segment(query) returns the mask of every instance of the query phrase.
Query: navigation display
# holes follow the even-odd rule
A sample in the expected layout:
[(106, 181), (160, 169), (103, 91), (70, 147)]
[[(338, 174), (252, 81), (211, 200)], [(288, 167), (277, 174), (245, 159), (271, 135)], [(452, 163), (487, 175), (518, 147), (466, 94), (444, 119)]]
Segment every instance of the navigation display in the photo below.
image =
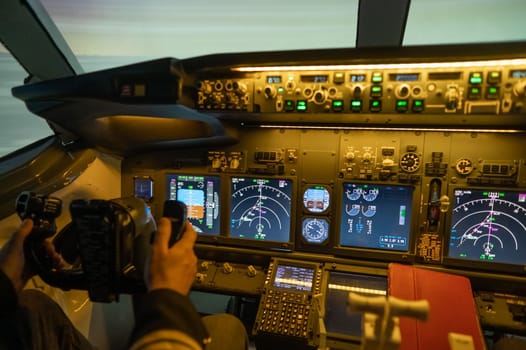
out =
[(273, 285), (275, 287), (283, 289), (299, 291), (305, 291), (310, 292), (312, 289), (313, 280), (314, 276), (314, 269), (312, 268), (294, 266), (286, 265), (277, 265), (276, 272)]
[(288, 179), (274, 178), (231, 177), (231, 186), (230, 225), (230, 236), (237, 238), (243, 238), (267, 241), (290, 242), (291, 212), (292, 180)]
[(182, 201), (187, 207), (187, 216), (189, 220), (198, 234), (211, 235), (220, 235), (220, 178), (217, 176), (195, 175), (167, 175), (168, 199)]
[(450, 237), (447, 257), (467, 260), (504, 263), (518, 265), (526, 265), (526, 190), (520, 191), (476, 189), (459, 189), (454, 189), (452, 201), (451, 222), (449, 232)]
[(343, 197), (341, 209), (340, 236), (340, 245), (343, 246), (398, 251), (408, 251), (411, 225), (411, 217), (413, 197), (413, 188), (409, 186), (389, 185), (377, 185), (358, 183), (343, 183)]

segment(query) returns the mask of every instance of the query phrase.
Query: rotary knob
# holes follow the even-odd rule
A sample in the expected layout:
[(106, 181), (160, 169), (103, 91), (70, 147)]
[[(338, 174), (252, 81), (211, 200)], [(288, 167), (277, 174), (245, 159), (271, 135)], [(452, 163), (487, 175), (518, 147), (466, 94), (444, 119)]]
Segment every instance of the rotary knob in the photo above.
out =
[(405, 99), (409, 97), (410, 93), (410, 88), (407, 84), (403, 84), (399, 86), (398, 86), (396, 90), (395, 95), (400, 99)]
[(471, 161), (471, 160), (464, 158), (457, 160), (455, 164), (455, 171), (460, 175), (469, 175), (473, 170), (473, 165)]
[(460, 95), (458, 89), (455, 87), (450, 87), (446, 93), (445, 95), (446, 101), (446, 109), (449, 110), (456, 110), (458, 106), (459, 102)]
[(209, 267), (209, 263), (208, 261), (205, 261), (201, 262), (200, 266), (202, 271), (208, 271)]
[(227, 262), (226, 261), (223, 265), (223, 271), (225, 274), (229, 274), (233, 272), (234, 269), (233, 269), (232, 265)]
[(418, 170), (420, 166), (420, 157), (417, 153), (409, 152), (402, 155), (400, 161), (400, 165), (401, 169), (405, 171), (410, 173), (414, 172)]
[(276, 88), (272, 86), (268, 85), (264, 88), (264, 92), (265, 98), (270, 99), (275, 98), (277, 94)]
[(326, 91), (322, 90), (318, 90), (314, 92), (314, 96), (313, 97), (314, 103), (318, 104), (322, 104), (326, 101), (327, 97), (327, 95)]
[(526, 80), (520, 80), (514, 84), (513, 89), (514, 94), (519, 97), (525, 97), (526, 95)]

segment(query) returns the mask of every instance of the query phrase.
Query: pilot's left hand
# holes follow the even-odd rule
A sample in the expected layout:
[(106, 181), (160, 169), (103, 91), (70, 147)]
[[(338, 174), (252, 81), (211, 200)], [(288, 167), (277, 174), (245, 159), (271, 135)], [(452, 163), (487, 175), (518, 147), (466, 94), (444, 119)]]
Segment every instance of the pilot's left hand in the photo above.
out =
[[(20, 226), (0, 250), (0, 268), (11, 281), (17, 293), (21, 291), (26, 284), (28, 280), (36, 274), (32, 268), (30, 262), (26, 259), (24, 249), (24, 243), (27, 237), (31, 232), (34, 226), (32, 219), (25, 219)], [(61, 255), (56, 251), (53, 243), (49, 240), (44, 240), (42, 243), (47, 256), (51, 261), (54, 268), (58, 269), (63, 268), (66, 264)]]

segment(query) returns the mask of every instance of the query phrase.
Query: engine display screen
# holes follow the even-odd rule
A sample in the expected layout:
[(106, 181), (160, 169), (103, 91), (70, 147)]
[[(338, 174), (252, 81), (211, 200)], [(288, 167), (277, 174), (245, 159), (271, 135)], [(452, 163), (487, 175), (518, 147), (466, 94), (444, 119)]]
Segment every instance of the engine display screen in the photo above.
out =
[(230, 236), (237, 238), (243, 238), (267, 241), (290, 242), (291, 214), (292, 180), (288, 179), (270, 178), (232, 177), (231, 182), (230, 230)]
[(314, 275), (314, 269), (312, 268), (303, 267), (286, 265), (277, 265), (273, 286), (282, 289), (311, 292), (312, 288)]
[(526, 265), (526, 190), (520, 191), (473, 189), (454, 189), (452, 201), (451, 222), (449, 232), (449, 242), (448, 257), (452, 258), (476, 261), (503, 263), (518, 265)]
[(413, 188), (409, 186), (389, 185), (375, 185), (359, 183), (343, 183), (343, 197), (341, 210), (340, 235), (340, 245), (343, 246), (398, 251), (408, 251), (409, 245), (413, 196)]
[(167, 175), (168, 199), (182, 201), (187, 207), (187, 216), (189, 220), (198, 234), (213, 235), (220, 235), (220, 178), (216, 176), (190, 175)]

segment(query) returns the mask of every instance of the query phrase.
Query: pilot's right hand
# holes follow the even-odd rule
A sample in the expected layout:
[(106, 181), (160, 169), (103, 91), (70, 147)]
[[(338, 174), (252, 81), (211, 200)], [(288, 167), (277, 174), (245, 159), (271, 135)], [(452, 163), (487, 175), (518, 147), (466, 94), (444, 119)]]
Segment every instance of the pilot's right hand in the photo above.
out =
[(169, 248), (169, 242), (171, 234), (171, 221), (167, 218), (162, 217), (159, 221), (157, 234), (155, 236), (152, 249), (152, 253), (146, 265), (145, 276), (145, 281), (148, 291), (159, 289), (171, 289), (183, 295), (188, 294), (194, 281), (197, 270), (197, 258), (193, 250), (197, 235), (193, 227), (188, 220), (185, 223), (185, 228), (181, 239)]

